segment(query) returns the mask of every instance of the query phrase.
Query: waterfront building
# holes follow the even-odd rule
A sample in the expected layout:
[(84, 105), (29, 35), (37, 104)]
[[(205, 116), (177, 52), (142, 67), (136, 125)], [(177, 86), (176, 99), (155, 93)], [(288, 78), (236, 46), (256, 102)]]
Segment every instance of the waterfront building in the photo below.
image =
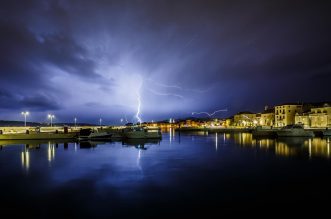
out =
[(278, 127), (283, 127), (283, 126), (295, 124), (295, 115), (298, 113), (302, 113), (303, 105), (301, 104), (288, 103), (276, 106), (275, 107), (275, 125)]
[(225, 127), (229, 127), (233, 125), (234, 121), (234, 117), (232, 117), (234, 116), (230, 117), (225, 120), (225, 124), (224, 125)]
[(295, 116), (295, 123), (298, 124), (302, 124), (307, 128), (322, 128), (331, 127), (331, 107), (330, 103), (324, 103), (322, 104), (309, 104), (305, 105), (306, 111), (302, 113), (297, 113)]
[(256, 115), (255, 113), (251, 113), (251, 112), (246, 111), (244, 112), (240, 112), (235, 115), (234, 116), (234, 126), (243, 127), (251, 127), (256, 125), (257, 124)]
[(204, 125), (205, 124), (200, 121), (192, 119), (185, 119), (187, 120), (183, 120), (179, 122), (179, 125), (182, 127), (199, 127)]
[(331, 127), (331, 105), (327, 104), (325, 104), (321, 107), (317, 108), (312, 108), (310, 113), (309, 116), (311, 123), (311, 127), (314, 128), (322, 128)]
[(273, 108), (269, 108), (266, 106), (264, 111), (261, 114), (260, 118), (258, 122), (259, 125), (264, 126), (274, 126), (275, 122), (275, 109)]
[(311, 125), (309, 115), (309, 113), (307, 112), (303, 113), (297, 113), (295, 116), (295, 124), (300, 124), (304, 126), (304, 128), (309, 128)]

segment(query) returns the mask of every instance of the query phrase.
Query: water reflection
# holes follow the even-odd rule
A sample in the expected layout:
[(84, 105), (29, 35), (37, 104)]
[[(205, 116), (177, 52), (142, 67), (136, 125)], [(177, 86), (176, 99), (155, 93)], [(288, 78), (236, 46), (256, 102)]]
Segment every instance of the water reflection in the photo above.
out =
[(313, 156), (330, 157), (330, 140), (329, 138), (323, 139), (319, 138), (315, 138), (313, 139), (309, 139), (307, 143), (307, 141), (304, 142), (304, 147), (306, 148), (308, 147), (310, 157)]
[(26, 170), (28, 170), (30, 165), (30, 156), (29, 151), (27, 147), (24, 147), (24, 149), (21, 153), (21, 159), (22, 167)]
[(79, 145), (80, 149), (85, 149), (96, 148), (98, 144), (104, 144), (108, 142), (100, 141), (82, 141), (78, 143), (80, 144)]
[(156, 145), (160, 144), (161, 139), (126, 139), (122, 141), (122, 145), (125, 146), (133, 146), (138, 149), (145, 150), (146, 150), (149, 145)]
[[(224, 143), (245, 148), (249, 148), (274, 154), (278, 156), (311, 158), (320, 157), (329, 159), (331, 155), (330, 142), (330, 138), (302, 138), (298, 137), (286, 138), (253, 138), (251, 133), (215, 133), (208, 135), (204, 132), (178, 133), (170, 129), (169, 132), (169, 144), (181, 144), (181, 138), (185, 139), (184, 143), (188, 141), (194, 142), (197, 138), (204, 139), (211, 139), (215, 151), (221, 150), (220, 145)], [(22, 168), (27, 171), (28, 171), (31, 165), (31, 153), (35, 150), (39, 150), (46, 151), (48, 164), (51, 164), (56, 158), (57, 150), (63, 146), (63, 150), (77, 152), (78, 149), (95, 149), (98, 145), (113, 144), (117, 142), (94, 141), (75, 142), (59, 140), (60, 141), (50, 141), (40, 140), (24, 141), (0, 141), (0, 147), (4, 148), (10, 145), (21, 145), (22, 147), (19, 153)], [(160, 140), (156, 139), (127, 139), (119, 142), (123, 147), (133, 147), (137, 149), (137, 165), (140, 166), (140, 161), (143, 151), (147, 150), (150, 146), (160, 145)], [(196, 143), (199, 144), (208, 144), (208, 140), (206, 143)]]
[(55, 158), (55, 148), (54, 143), (48, 142), (48, 151), (47, 149), (48, 157), (48, 162), (51, 163)]
[[(224, 143), (230, 142), (241, 147), (258, 149), (259, 150), (263, 150), (274, 154), (278, 156), (286, 156), (290, 157), (296, 156), (309, 158), (316, 157), (330, 158), (331, 149), (330, 148), (330, 138), (317, 138), (293, 137), (271, 138), (253, 138), (252, 134), (248, 132), (246, 133), (214, 133), (209, 135), (203, 131), (194, 131), (188, 132), (178, 133), (178, 142), (180, 143), (181, 136), (187, 136), (191, 137), (191, 141), (195, 141), (195, 138), (205, 136), (203, 137), (213, 136), (214, 140), (214, 145), (216, 152), (219, 148), (219, 138), (223, 139)], [(173, 139), (173, 133), (169, 133), (171, 139)]]
[[(14, 146), (21, 146), (22, 150), (20, 151), (20, 155), (21, 165), (24, 170), (28, 171), (30, 167), (31, 163), (31, 151), (41, 149), (41, 151), (46, 151), (47, 156), (45, 157), (49, 165), (50, 165), (55, 161), (56, 157), (56, 153), (59, 148), (59, 145), (63, 147), (64, 150), (70, 151), (70, 147), (75, 153), (78, 149), (85, 149), (96, 148), (98, 145), (113, 144), (116, 142), (106, 141), (87, 141), (77, 142), (61, 140), (48, 141), (46, 140), (11, 140), (9, 141), (0, 141), (0, 146), (2, 149), (7, 147)], [(127, 139), (119, 142), (124, 147), (133, 147), (138, 149), (137, 154), (137, 166), (141, 169), (140, 165), (140, 161), (142, 156), (142, 151), (146, 150), (152, 145), (160, 145), (160, 139)]]
[(168, 133), (169, 131), (169, 140), (170, 144), (173, 142), (171, 141), (175, 141), (176, 133), (174, 128), (169, 128)]
[(215, 149), (217, 152), (218, 146), (218, 134), (216, 131), (215, 136)]
[(311, 138), (297, 137), (271, 138), (253, 138), (251, 133), (228, 133), (224, 135), (225, 139), (229, 141), (233, 140), (235, 144), (244, 147), (256, 148), (260, 150), (266, 150), (280, 156), (301, 156), (310, 158), (315, 157), (319, 157), (330, 158), (330, 138)]

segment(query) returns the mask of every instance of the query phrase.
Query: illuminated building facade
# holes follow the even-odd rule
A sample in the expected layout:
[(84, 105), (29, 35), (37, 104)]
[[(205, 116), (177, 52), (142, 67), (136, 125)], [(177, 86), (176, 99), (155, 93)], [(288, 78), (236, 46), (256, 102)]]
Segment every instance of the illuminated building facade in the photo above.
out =
[(296, 124), (304, 124), (305, 127), (318, 128), (324, 128), (331, 127), (331, 105), (327, 103), (325, 104), (319, 106), (321, 107), (314, 107), (310, 109), (310, 112), (304, 113), (299, 113), (295, 116), (295, 120)]
[(267, 107), (266, 106), (264, 112), (262, 112), (260, 118), (258, 122), (259, 122), (258, 124), (262, 126), (274, 126), (275, 122), (275, 112), (274, 108), (267, 109), (269, 108)]
[(302, 112), (303, 106), (302, 104), (292, 104), (288, 103), (290, 104), (285, 104), (279, 105), (275, 107), (275, 125), (278, 127), (283, 127), (283, 126), (295, 124), (295, 115)]
[(244, 127), (251, 127), (256, 125), (257, 124), (256, 115), (255, 113), (247, 112), (240, 112), (235, 115), (234, 116), (234, 124), (235, 126)]

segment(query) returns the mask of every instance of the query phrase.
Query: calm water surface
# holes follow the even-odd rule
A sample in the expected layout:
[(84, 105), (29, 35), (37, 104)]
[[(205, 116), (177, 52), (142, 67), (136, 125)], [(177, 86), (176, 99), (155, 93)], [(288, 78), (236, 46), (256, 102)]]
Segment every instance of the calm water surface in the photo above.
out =
[(283, 208), (287, 206), (299, 205), (303, 208), (312, 204), (321, 206), (328, 205), (331, 196), (331, 186), (330, 139), (326, 138), (253, 139), (250, 133), (237, 133), (233, 134), (196, 132), (179, 134), (172, 131), (163, 134), (162, 141), (91, 142), (82, 143), (66, 142), (1, 142), (0, 159), (0, 208), (2, 213), (9, 213), (14, 216), (18, 214), (38, 218), (63, 217), (67, 218), (80, 217), (127, 217), (142, 218), (158, 216), (187, 217), (199, 214), (208, 215), (217, 214), (224, 210), (257, 209), (263, 207)]

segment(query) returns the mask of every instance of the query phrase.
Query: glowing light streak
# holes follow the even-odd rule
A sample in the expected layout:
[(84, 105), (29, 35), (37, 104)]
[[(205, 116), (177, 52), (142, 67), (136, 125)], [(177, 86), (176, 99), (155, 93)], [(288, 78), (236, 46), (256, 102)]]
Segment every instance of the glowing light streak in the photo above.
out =
[(225, 112), (228, 110), (226, 109), (219, 109), (221, 110), (217, 110), (211, 113), (205, 112), (192, 112), (192, 115), (197, 115), (204, 114), (210, 117), (211, 117), (217, 113), (221, 112)]
[(154, 85), (165, 88), (171, 88), (183, 91), (187, 91), (199, 93), (204, 93), (208, 91), (209, 89), (209, 88), (204, 90), (196, 89), (184, 88), (178, 85), (172, 85), (160, 83), (151, 79), (146, 79), (146, 81), (149, 81), (153, 83), (153, 85)]
[(180, 99), (184, 99), (185, 98), (181, 95), (173, 93), (163, 93), (153, 90), (149, 88), (148, 90), (152, 93), (156, 95), (163, 96), (172, 96), (180, 98)]
[(182, 91), (183, 88), (177, 85), (169, 85), (160, 83), (155, 81), (151, 79), (146, 79), (146, 80), (151, 82), (155, 85), (162, 87), (169, 88), (181, 89)]

